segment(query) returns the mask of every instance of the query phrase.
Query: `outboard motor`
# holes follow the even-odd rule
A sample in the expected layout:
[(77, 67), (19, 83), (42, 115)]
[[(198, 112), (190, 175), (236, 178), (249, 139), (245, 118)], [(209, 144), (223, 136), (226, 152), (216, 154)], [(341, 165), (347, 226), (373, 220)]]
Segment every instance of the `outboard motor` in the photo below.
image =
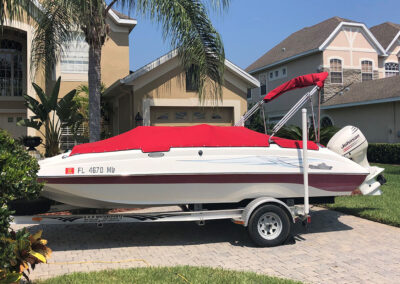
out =
[(368, 170), (369, 174), (363, 183), (359, 188), (363, 195), (380, 195), (381, 193), (379, 186), (387, 182), (381, 173), (385, 170), (379, 167), (369, 165), (367, 158), (367, 153), (368, 143), (365, 137), (357, 127), (351, 126), (346, 126), (336, 133), (330, 140), (327, 146), (328, 149), (352, 160)]

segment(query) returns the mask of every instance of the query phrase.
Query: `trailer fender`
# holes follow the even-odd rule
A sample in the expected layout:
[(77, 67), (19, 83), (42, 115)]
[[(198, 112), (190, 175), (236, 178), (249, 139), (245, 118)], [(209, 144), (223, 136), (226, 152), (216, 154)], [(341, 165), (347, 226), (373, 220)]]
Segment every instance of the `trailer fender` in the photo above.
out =
[(274, 204), (284, 209), (294, 224), (295, 222), (295, 217), (288, 205), (283, 202), (282, 201), (275, 198), (269, 197), (260, 197), (250, 202), (244, 209), (242, 214), (243, 226), (247, 227), (251, 215), (255, 209), (262, 205), (269, 204)]

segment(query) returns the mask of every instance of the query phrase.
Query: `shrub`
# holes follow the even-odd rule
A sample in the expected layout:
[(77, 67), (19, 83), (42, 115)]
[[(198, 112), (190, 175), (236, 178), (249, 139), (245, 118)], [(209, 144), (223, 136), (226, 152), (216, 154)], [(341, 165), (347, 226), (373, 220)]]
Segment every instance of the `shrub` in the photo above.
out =
[[(302, 128), (298, 127), (299, 126), (292, 125), (286, 126), (286, 125), (280, 129), (277, 133), (276, 136), (283, 138), (297, 140), (302, 140)], [(320, 142), (321, 144), (326, 146), (327, 145), (329, 141), (336, 132), (340, 130), (339, 128), (332, 126), (329, 126), (325, 127), (321, 127), (320, 132)], [(307, 138), (311, 141), (316, 141), (315, 136), (315, 132), (313, 127), (309, 127), (308, 132), (309, 137)]]
[(73, 100), (76, 93), (76, 89), (71, 91), (61, 98), (59, 100), (59, 93), (61, 81), (61, 77), (59, 77), (54, 86), (51, 92), (46, 94), (41, 87), (34, 83), (32, 85), (36, 92), (39, 101), (32, 97), (27, 95), (24, 95), (26, 107), (35, 115), (19, 121), (17, 124), (21, 126), (30, 127), (39, 131), (45, 138), (45, 143), (46, 157), (58, 155), (60, 151), (59, 147), (62, 127), (69, 127), (72, 129), (78, 129), (82, 122), (82, 116), (77, 112), (78, 108), (77, 103)]
[(12, 213), (7, 207), (7, 203), (16, 199), (34, 199), (38, 197), (43, 186), (42, 184), (37, 182), (37, 173), (39, 166), (36, 159), (32, 158), (24, 148), (18, 143), (5, 131), (0, 129), (0, 283), (9, 276), (11, 280), (16, 274), (20, 273), (20, 268), (15, 265), (16, 262), (18, 249), (15, 242), (11, 242), (13, 234), (10, 230), (10, 217)]
[(395, 144), (383, 143), (371, 143), (368, 147), (368, 152), (367, 154), (369, 163), (370, 162), (378, 163), (395, 164), (400, 164), (400, 143)]
[(18, 143), (4, 130), (0, 130), (0, 190), (1, 188), (0, 199), (1, 204), (5, 204), (9, 201), (17, 199), (34, 199), (38, 197), (43, 186), (42, 184), (37, 182), (37, 174), (39, 167), (37, 160), (30, 156), (26, 150)]

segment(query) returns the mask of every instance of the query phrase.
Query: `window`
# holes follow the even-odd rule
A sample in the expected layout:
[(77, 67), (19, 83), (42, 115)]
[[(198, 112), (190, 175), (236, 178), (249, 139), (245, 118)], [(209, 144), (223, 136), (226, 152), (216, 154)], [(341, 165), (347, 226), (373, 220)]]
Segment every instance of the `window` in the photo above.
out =
[(331, 59), (330, 62), (330, 71), (331, 83), (336, 83), (341, 84), (343, 79), (342, 78), (342, 61), (339, 59)]
[(193, 64), (186, 73), (185, 75), (186, 81), (186, 91), (189, 92), (193, 92), (198, 90), (198, 86), (196, 86), (196, 79), (194, 75), (195, 75), (195, 71), (194, 73), (196, 67)]
[(277, 69), (270, 72), (269, 73), (269, 79), (270, 81), (287, 77), (287, 67), (284, 67)]
[(186, 111), (179, 111), (175, 113), (175, 120), (186, 120), (188, 117), (188, 115)]
[(251, 89), (252, 88), (248, 88), (247, 91), (247, 99), (251, 99), (252, 98)]
[(321, 121), (321, 128), (332, 126), (333, 126), (333, 122), (332, 121), (329, 117), (326, 116), (322, 118)]
[(361, 60), (361, 65), (362, 81), (368, 81), (373, 79), (373, 74), (372, 61), (367, 60), (363, 60), (362, 62)]
[[(78, 141), (76, 141), (75, 137), (70, 128), (66, 126), (63, 126), (61, 129), (60, 145), (60, 149), (65, 151), (66, 150), (71, 150), (75, 145), (79, 144)], [(80, 127), (79, 127), (77, 131), (77, 135), (83, 135), (84, 131), (84, 127), (82, 126)]]
[(23, 69), (22, 68), (22, 44), (18, 42), (11, 40), (6, 39), (2, 39), (0, 42), (0, 96), (22, 96), (23, 89), (22, 88)]
[(157, 121), (162, 120), (169, 120), (169, 113), (167, 112), (161, 112), (156, 114), (156, 119)]
[(262, 96), (266, 94), (267, 93), (266, 84), (266, 75), (262, 74), (264, 75), (260, 75), (259, 79), (260, 83), (260, 95)]
[(62, 53), (61, 54), (61, 73), (88, 73), (88, 57), (89, 47), (84, 38), (84, 35), (81, 33), (76, 33), (72, 40), (64, 44)]
[(193, 111), (193, 115), (192, 117), (193, 121), (204, 120), (206, 119), (206, 113), (203, 111), (195, 111), (194, 113)]
[(7, 123), (12, 123), (14, 121), (13, 117), (8, 117), (7, 121), (9, 122)]
[(385, 77), (399, 76), (399, 64), (394, 62), (387, 62), (389, 63), (385, 63)]

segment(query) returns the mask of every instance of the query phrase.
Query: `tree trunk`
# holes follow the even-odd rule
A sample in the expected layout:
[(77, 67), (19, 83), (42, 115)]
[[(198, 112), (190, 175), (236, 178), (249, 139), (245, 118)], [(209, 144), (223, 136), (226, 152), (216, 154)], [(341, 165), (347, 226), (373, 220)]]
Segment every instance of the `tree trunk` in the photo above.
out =
[(101, 126), (101, 113), (100, 104), (101, 96), (100, 92), (101, 86), (101, 52), (102, 48), (101, 44), (92, 43), (89, 47), (89, 69), (88, 76), (89, 98), (89, 136), (90, 142), (94, 142), (100, 140)]

